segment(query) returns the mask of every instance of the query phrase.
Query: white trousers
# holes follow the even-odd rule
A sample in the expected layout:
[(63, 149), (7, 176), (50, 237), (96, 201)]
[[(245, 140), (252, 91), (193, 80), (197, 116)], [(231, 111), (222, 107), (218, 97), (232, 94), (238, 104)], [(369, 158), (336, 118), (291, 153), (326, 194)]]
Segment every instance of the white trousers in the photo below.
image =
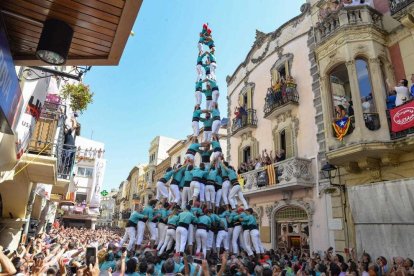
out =
[(133, 226), (125, 228), (125, 233), (123, 238), (120, 243), (121, 247), (129, 238), (129, 240), (127, 248), (128, 251), (131, 251), (133, 248), (136, 237), (136, 227)]
[(158, 181), (157, 184), (157, 188), (156, 199), (159, 200), (162, 198), (168, 198), (168, 190), (164, 182)]
[(212, 246), (215, 245), (214, 242), (214, 232), (210, 230), (209, 230), (207, 234), (207, 249), (210, 250), (214, 247)]
[(206, 100), (206, 108), (207, 110), (211, 110), (212, 109), (212, 105), (213, 101), (211, 100)]
[(193, 135), (194, 137), (198, 137), (199, 133), (199, 122), (197, 121), (193, 121), (192, 124), (193, 131)]
[(137, 245), (141, 245), (143, 240), (145, 228), (146, 223), (142, 221), (138, 221), (137, 228), (137, 232), (136, 243)]
[(222, 195), (222, 189), (220, 189), (216, 191), (215, 199), (214, 203), (215, 201), (215, 206), (218, 207), (220, 206)]
[[(232, 235), (232, 252), (237, 255), (239, 254), (239, 251), (238, 240), (242, 231), (242, 227), (239, 225), (238, 225), (234, 227)], [(240, 241), (242, 244), (241, 238)], [(244, 245), (244, 242), (243, 243)]]
[(172, 246), (174, 241), (176, 238), (176, 230), (174, 229), (167, 229), (166, 234), (166, 236), (161, 248), (160, 249), (158, 254), (160, 255), (166, 250), (170, 250)]
[(207, 250), (207, 237), (208, 235), (206, 230), (204, 229), (197, 229), (196, 234), (196, 244), (197, 242), (196, 254), (199, 254), (201, 251), (202, 249), (203, 257), (204, 258), (206, 258)]
[(214, 185), (206, 185), (205, 192), (205, 198), (206, 202), (211, 202), (213, 205), (215, 201), (215, 194), (216, 194), (215, 190)]
[(215, 103), (217, 103), (219, 98), (219, 90), (215, 90), (213, 91), (212, 92), (212, 99), (214, 100), (211, 100)]
[(191, 181), (190, 186), (190, 193), (192, 197), (198, 197), (200, 193), (200, 183), (197, 181)]
[(195, 95), (196, 103), (197, 105), (201, 106), (202, 98), (202, 96), (201, 91), (195, 91)]
[(252, 229), (254, 230), (250, 230), (250, 235), (254, 250), (255, 250), (256, 254), (263, 253), (264, 253), (263, 247), (262, 247), (260, 239), (260, 234), (258, 229)]
[(213, 152), (211, 156), (211, 162), (215, 162), (222, 154), (222, 152), (218, 151), (214, 152)]
[(233, 232), (234, 228), (232, 227), (233, 228), (228, 228), (228, 235), (227, 239), (229, 243), (229, 249), (232, 253), (233, 252), (233, 248), (232, 243)]
[(189, 153), (185, 155), (185, 160), (194, 161), (195, 156), (192, 154)]
[(230, 181), (228, 180), (227, 180), (223, 182), (222, 187), (222, 195), (223, 201), (225, 205), (228, 205), (229, 203), (228, 197), (231, 185)]
[(220, 129), (221, 124), (220, 120), (214, 120), (212, 124), (212, 133), (214, 134), (218, 134), (219, 129)]
[(173, 202), (178, 204), (180, 201), (181, 197), (178, 185), (174, 184), (173, 184), (171, 185), (170, 186), (170, 190), (173, 198), (172, 201)]
[(247, 209), (249, 208), (246, 200), (245, 199), (242, 191), (240, 185), (236, 185), (231, 188), (228, 198), (229, 198), (229, 202), (232, 208), (232, 209), (236, 208), (237, 203), (236, 196), (241, 200), (243, 204), (245, 209)]
[(196, 65), (196, 69), (197, 77), (196, 81), (198, 81), (202, 80), (203, 76), (203, 70), (204, 72), (202, 65), (198, 65), (200, 64)]
[(200, 182), (199, 185), (200, 183), (200, 188), (199, 201), (202, 203), (206, 202), (205, 201), (205, 184), (204, 184)]
[(194, 243), (194, 239), (195, 235), (194, 226), (193, 224), (190, 224), (188, 229), (187, 242), (188, 245), (193, 245)]
[(253, 254), (253, 252), (251, 248), (250, 237), (250, 230), (244, 230), (243, 234), (245, 246), (246, 247), (245, 249), (248, 255), (248, 256), (252, 256)]
[(220, 230), (217, 235), (216, 242), (216, 247), (218, 251), (221, 247), (222, 242), (223, 244), (223, 246), (227, 252), (229, 248), (228, 236), (228, 232), (224, 230)]
[(198, 47), (198, 51), (201, 52), (203, 51), (203, 44), (199, 42), (197, 46)]
[(150, 240), (152, 241), (156, 241), (158, 237), (158, 233), (157, 224), (154, 222), (150, 222), (147, 224), (150, 234)]
[(188, 231), (186, 228), (179, 226), (178, 226), (176, 230), (176, 251), (177, 253), (182, 252), (184, 252), (187, 240)]
[(167, 229), (167, 225), (165, 223), (159, 222), (158, 225), (158, 239), (157, 244), (158, 242), (157, 250), (160, 250), (165, 240), (166, 236)]
[(215, 80), (216, 80), (216, 69), (217, 67), (216, 62), (211, 62), (210, 65), (210, 77)]
[(184, 209), (185, 209), (185, 208), (189, 201), (190, 200), (192, 199), (192, 195), (191, 192), (190, 187), (183, 187), (182, 194), (181, 208)]
[(212, 131), (204, 131), (203, 136), (203, 142), (210, 141), (211, 141), (212, 133)]

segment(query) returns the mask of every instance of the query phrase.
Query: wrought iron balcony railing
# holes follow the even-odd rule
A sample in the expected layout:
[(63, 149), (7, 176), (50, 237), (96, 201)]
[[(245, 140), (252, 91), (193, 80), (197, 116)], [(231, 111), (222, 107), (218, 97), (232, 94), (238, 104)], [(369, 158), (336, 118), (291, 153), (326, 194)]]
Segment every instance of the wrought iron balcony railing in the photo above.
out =
[(403, 10), (411, 4), (414, 3), (414, 0), (389, 0), (391, 15), (393, 15)]
[(237, 133), (239, 131), (246, 128), (251, 127), (256, 128), (257, 126), (257, 119), (256, 110), (254, 109), (248, 109), (244, 112), (240, 113), (237, 117), (233, 119), (232, 124), (232, 131), (233, 135)]
[(268, 89), (268, 92), (265, 99), (265, 104), (264, 109), (265, 117), (267, 117), (274, 111), (290, 103), (297, 104), (299, 103), (299, 95), (296, 89), (296, 87), (289, 87), (286, 91), (285, 86), (284, 88), (277, 92), (275, 91), (271, 88)]
[(244, 180), (243, 191), (247, 194), (251, 194), (275, 189), (286, 190), (291, 190), (312, 187), (315, 185), (314, 177), (312, 173), (312, 164), (311, 160), (301, 158), (293, 157), (262, 168), (241, 174)]

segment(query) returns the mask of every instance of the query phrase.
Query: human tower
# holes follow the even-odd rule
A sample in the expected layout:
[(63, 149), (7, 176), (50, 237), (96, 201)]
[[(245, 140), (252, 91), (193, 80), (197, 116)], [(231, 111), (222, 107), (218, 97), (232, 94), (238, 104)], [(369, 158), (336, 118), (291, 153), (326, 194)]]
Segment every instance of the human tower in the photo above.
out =
[[(159, 256), (174, 249), (176, 253), (181, 255), (187, 250), (187, 254), (194, 254), (201, 258), (205, 258), (213, 252), (219, 253), (221, 249), (237, 255), (242, 248), (250, 256), (264, 253), (264, 249), (261, 243), (256, 219), (243, 196), (235, 169), (224, 160), (219, 140), (220, 114), (218, 105), (219, 93), (216, 77), (216, 67), (215, 46), (211, 31), (208, 24), (204, 24), (199, 37), (196, 70), (197, 75), (195, 83), (195, 103), (192, 119), (193, 134), (190, 145), (186, 153), (184, 164), (173, 168), (168, 168), (162, 178), (157, 181), (157, 188), (156, 199), (151, 200), (142, 210), (138, 207), (131, 215), (127, 224), (124, 237), (121, 242), (122, 245), (129, 240), (127, 250), (132, 253), (134, 249), (140, 252), (143, 241), (146, 226), (149, 230), (150, 236), (150, 247), (156, 249)], [(203, 138), (201, 143), (198, 139), (200, 132), (199, 122), (203, 122)], [(201, 160), (200, 164), (195, 164), (195, 154), (200, 154)], [(203, 93), (205, 97), (205, 108), (201, 109)], [(238, 208), (236, 196), (243, 205)], [(208, 50), (203, 49), (208, 46)]]

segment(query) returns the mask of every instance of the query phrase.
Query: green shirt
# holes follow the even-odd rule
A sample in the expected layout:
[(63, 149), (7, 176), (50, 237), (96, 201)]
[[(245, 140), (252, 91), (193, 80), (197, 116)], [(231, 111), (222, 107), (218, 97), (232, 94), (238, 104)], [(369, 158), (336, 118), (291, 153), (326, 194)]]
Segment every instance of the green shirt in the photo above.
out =
[(150, 219), (150, 222), (153, 218), (154, 214), (154, 210), (152, 206), (147, 205), (144, 209), (143, 208), (142, 214), (148, 218), (149, 221)]
[(212, 90), (210, 89), (204, 89), (203, 88), (202, 93), (204, 93), (206, 97), (212, 97)]
[(200, 121), (203, 122), (204, 129), (205, 128), (209, 128), (211, 129), (213, 123), (213, 119), (210, 117), (211, 118), (206, 119), (208, 118), (200, 118)]
[(212, 168), (211, 168), (209, 172), (208, 171), (207, 180), (216, 181), (216, 179), (218, 171), (216, 169)]
[(178, 215), (174, 215), (169, 217), (168, 218), (167, 224), (169, 224), (177, 226), (178, 224)]
[(207, 172), (203, 170), (198, 167), (194, 167), (196, 168), (193, 168), (192, 173), (193, 177), (203, 178), (207, 173)]
[(200, 118), (200, 117), (202, 113), (201, 109), (197, 109), (193, 111), (193, 118)]
[(210, 217), (206, 215), (203, 215), (198, 218), (198, 223), (206, 225), (207, 227), (211, 227), (211, 219)]
[(196, 218), (193, 213), (190, 212), (186, 210), (182, 212), (178, 215), (178, 223), (192, 224), (190, 223), (195, 222), (196, 222)]
[(144, 218), (145, 217), (144, 215), (139, 213), (136, 211), (134, 211), (130, 216), (129, 220), (134, 223), (137, 224), (139, 220)]

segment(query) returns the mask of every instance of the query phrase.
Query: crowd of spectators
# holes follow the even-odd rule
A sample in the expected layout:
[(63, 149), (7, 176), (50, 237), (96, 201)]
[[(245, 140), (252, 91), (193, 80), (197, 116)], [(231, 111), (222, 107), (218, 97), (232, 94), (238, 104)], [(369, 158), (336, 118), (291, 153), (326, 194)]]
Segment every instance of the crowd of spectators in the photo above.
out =
[[(160, 256), (148, 248), (141, 252), (127, 253), (119, 243), (122, 230), (118, 229), (76, 229), (59, 227), (61, 228), (51, 230), (49, 234), (40, 234), (35, 238), (31, 239), (25, 244), (21, 244), (15, 252), (8, 252), (1, 247), (0, 254), (1, 275), (130, 275), (136, 276), (181, 275), (249, 275), (264, 276), (268, 275), (281, 276), (303, 276), (307, 275), (318, 276), (407, 276), (414, 275), (413, 261), (408, 258), (397, 257), (387, 260), (383, 255), (373, 260), (368, 253), (364, 252), (361, 257), (357, 259), (356, 252), (350, 248), (345, 255), (336, 254), (331, 247), (323, 253), (314, 252), (310, 254), (300, 250), (282, 251), (271, 250), (259, 255), (249, 258), (243, 250), (239, 256), (226, 252), (220, 252), (205, 260), (199, 260), (187, 255), (181, 256), (168, 252)], [(87, 246), (97, 248), (96, 259), (91, 259), (92, 264), (87, 267), (85, 254)]]
[(286, 155), (284, 149), (280, 149), (273, 157), (273, 151), (267, 152), (267, 150), (263, 150), (261, 155), (254, 159), (250, 159), (245, 162), (241, 163), (238, 169), (238, 174), (240, 174), (254, 170), (256, 170), (266, 166), (269, 165), (282, 161), (286, 159)]

